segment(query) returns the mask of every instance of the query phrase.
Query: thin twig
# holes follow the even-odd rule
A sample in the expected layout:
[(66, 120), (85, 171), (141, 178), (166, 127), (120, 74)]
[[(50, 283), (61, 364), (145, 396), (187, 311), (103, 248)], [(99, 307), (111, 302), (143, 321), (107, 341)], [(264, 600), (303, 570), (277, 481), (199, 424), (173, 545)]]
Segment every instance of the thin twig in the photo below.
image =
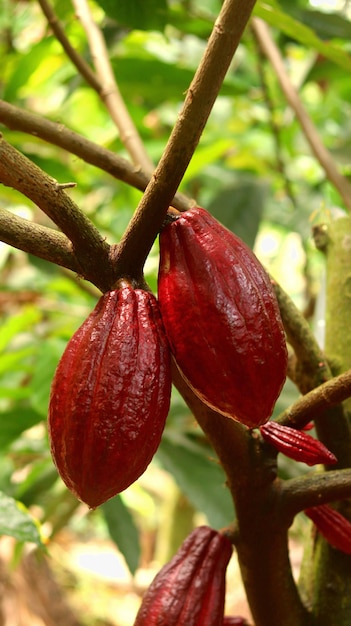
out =
[(186, 170), (196, 148), (236, 49), (255, 3), (255, 0), (224, 0), (221, 11), (216, 21), (203, 56), (187, 93), (185, 101), (164, 152), (134, 216), (127, 229), (122, 240), (119, 252), (122, 265), (128, 272), (135, 273), (135, 268), (143, 266), (153, 242), (161, 227), (168, 208)]
[(282, 177), (287, 197), (290, 199), (292, 207), (297, 208), (297, 203), (290, 179), (289, 178), (286, 170), (286, 166), (283, 154), (283, 146), (281, 134), (281, 125), (278, 125), (275, 119), (275, 109), (274, 105), (267, 82), (265, 69), (263, 61), (264, 57), (263, 53), (258, 43), (254, 28), (252, 31), (257, 54), (257, 69), (263, 96), (269, 115), (269, 121), (271, 128), (272, 136), (275, 148), (276, 167), (278, 172)]
[(351, 469), (343, 469), (341, 470), (333, 470), (322, 473), (310, 473), (305, 476), (282, 481), (281, 490), (282, 505), (286, 514), (292, 519), (299, 512), (309, 507), (349, 498), (351, 497)]
[(154, 165), (148, 155), (142, 140), (126, 106), (117, 84), (109, 58), (108, 52), (105, 41), (101, 32), (93, 18), (87, 0), (72, 0), (78, 17), (86, 33), (88, 40), (91, 54), (97, 76), (101, 86), (99, 94), (109, 112), (112, 119), (118, 128), (121, 140), (131, 157), (135, 165), (139, 165), (145, 172), (151, 175), (154, 170)]
[[(108, 173), (115, 178), (143, 192), (151, 178), (139, 168), (132, 165), (126, 160), (107, 149), (87, 139), (83, 136), (69, 129), (60, 123), (53, 122), (41, 116), (24, 110), (16, 106), (0, 100), (0, 122), (10, 129), (25, 132), (66, 150), (91, 164)], [(181, 211), (187, 210), (194, 202), (178, 192), (172, 200), (172, 206)]]
[(351, 211), (351, 186), (345, 177), (339, 172), (331, 155), (322, 142), (318, 132), (310, 117), (304, 107), (297, 92), (291, 82), (285, 68), (284, 63), (279, 50), (271, 36), (269, 28), (261, 19), (256, 17), (252, 19), (252, 27), (263, 52), (270, 61), (272, 67), (275, 72), (281, 87), (289, 104), (294, 111), (296, 116), (313, 153), (325, 172), (326, 176), (338, 192), (347, 208)]
[(151, 175), (154, 167), (147, 154), (133, 121), (130, 116), (117, 86), (109, 60), (105, 44), (101, 32), (93, 20), (87, 3), (83, 0), (74, 1), (78, 16), (87, 34), (97, 73), (96, 75), (90, 66), (71, 44), (60, 21), (48, 0), (39, 0), (40, 5), (56, 37), (61, 44), (66, 53), (79, 72), (88, 83), (97, 93), (105, 105), (120, 132), (121, 140), (131, 155), (133, 162)]
[(99, 93), (101, 89), (100, 83), (93, 70), (85, 60), (70, 43), (66, 35), (64, 27), (58, 18), (56, 14), (48, 1), (49, 0), (38, 0), (41, 8), (56, 38), (61, 44), (69, 59), (70, 59), (81, 75), (92, 88)]

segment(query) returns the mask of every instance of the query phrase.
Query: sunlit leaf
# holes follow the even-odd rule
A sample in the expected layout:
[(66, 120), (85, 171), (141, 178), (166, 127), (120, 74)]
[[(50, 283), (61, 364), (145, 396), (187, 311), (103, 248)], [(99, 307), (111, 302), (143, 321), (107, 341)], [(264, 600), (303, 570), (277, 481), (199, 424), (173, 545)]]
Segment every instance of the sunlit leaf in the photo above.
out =
[(31, 542), (40, 545), (42, 544), (37, 523), (33, 519), (29, 514), (24, 506), (12, 498), (0, 492), (0, 535), (6, 535), (11, 536), (22, 542)]
[(293, 39), (310, 48), (312, 48), (342, 67), (349, 73), (351, 70), (351, 56), (338, 45), (332, 42), (325, 42), (321, 40), (311, 28), (282, 11), (274, 0), (270, 2), (260, 0), (255, 7), (254, 12), (257, 16), (262, 18), (269, 24), (277, 28)]

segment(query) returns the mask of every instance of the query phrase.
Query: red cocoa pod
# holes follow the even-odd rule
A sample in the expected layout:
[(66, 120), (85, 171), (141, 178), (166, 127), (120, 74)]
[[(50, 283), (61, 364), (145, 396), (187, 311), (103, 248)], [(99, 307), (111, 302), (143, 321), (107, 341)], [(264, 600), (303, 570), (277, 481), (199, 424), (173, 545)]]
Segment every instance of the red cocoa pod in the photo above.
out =
[(223, 622), (222, 626), (248, 626), (248, 623), (245, 618), (238, 616), (226, 616), (223, 618)]
[(225, 596), (225, 581), (226, 569), (232, 553), (232, 545), (226, 536), (206, 526), (202, 526), (195, 529), (185, 540), (174, 557), (159, 572), (144, 595), (134, 626), (219, 626), (223, 620)]
[(317, 464), (334, 464), (338, 461), (335, 456), (323, 443), (304, 432), (299, 431), (293, 428), (285, 426), (273, 421), (270, 421), (260, 427), (260, 431), (263, 438), (280, 452), (289, 457), (297, 461), (305, 463), (311, 466)]
[(327, 540), (330, 545), (343, 552), (351, 555), (351, 524), (344, 516), (327, 504), (326, 504), (306, 509), (304, 513), (311, 519), (322, 536)]
[(158, 281), (158, 295), (162, 317), (174, 357), (183, 376), (201, 399), (212, 408), (253, 428), (266, 421), (271, 414), (286, 377), (287, 361), (287, 352), (284, 332), (276, 299), (269, 277), (254, 254), (239, 238), (224, 227), (201, 207), (195, 207), (183, 213), (176, 219), (164, 227), (160, 234), (160, 263)]
[(150, 462), (159, 445), (169, 408), (171, 387), (170, 352), (156, 300), (153, 295), (141, 289), (134, 289), (125, 281), (121, 288), (106, 293), (101, 297), (93, 311), (71, 338), (58, 365), (51, 388), (48, 422), (52, 456), (62, 479), (70, 490), (81, 500), (94, 508), (125, 489), (142, 474)]

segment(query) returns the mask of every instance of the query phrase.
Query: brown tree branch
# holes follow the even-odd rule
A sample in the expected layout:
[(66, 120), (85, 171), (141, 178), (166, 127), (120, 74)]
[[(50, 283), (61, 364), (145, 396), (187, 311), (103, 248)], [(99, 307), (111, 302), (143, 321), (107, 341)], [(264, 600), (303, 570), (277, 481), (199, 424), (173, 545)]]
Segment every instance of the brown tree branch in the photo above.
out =
[[(0, 100), (0, 122), (12, 130), (18, 130), (37, 137), (43, 140), (66, 150), (91, 164), (108, 173), (115, 178), (142, 191), (144, 191), (150, 179), (140, 168), (132, 165), (125, 159), (116, 155), (109, 150), (87, 139), (81, 135), (69, 129), (60, 123), (53, 122), (39, 115), (25, 111), (18, 107)], [(194, 202), (178, 192), (172, 200), (172, 205), (181, 211), (187, 210)]]
[(106, 44), (101, 31), (93, 19), (88, 2), (85, 0), (73, 0), (77, 16), (81, 23), (86, 33), (97, 76), (100, 83), (99, 95), (104, 103), (119, 131), (121, 141), (129, 153), (135, 165), (139, 165), (145, 172), (151, 175), (154, 170), (154, 165), (149, 157), (139, 134), (126, 106), (117, 84), (110, 62), (107, 49)]
[(331, 155), (322, 142), (318, 132), (302, 103), (297, 92), (291, 82), (285, 68), (284, 63), (279, 50), (271, 36), (269, 28), (261, 19), (255, 17), (252, 21), (252, 27), (256, 37), (263, 52), (269, 60), (272, 67), (276, 74), (280, 85), (289, 105), (293, 110), (314, 155), (324, 170), (327, 178), (339, 193), (346, 207), (351, 211), (351, 186), (346, 178), (339, 172)]
[(0, 240), (14, 247), (71, 270), (78, 273), (80, 270), (79, 265), (75, 257), (70, 240), (62, 233), (46, 227), (30, 222), (30, 221), (15, 215), (8, 211), (0, 208)]
[(161, 227), (168, 208), (194, 153), (227, 71), (255, 3), (255, 0), (224, 0), (221, 11), (216, 21), (203, 56), (190, 86), (184, 103), (164, 152), (134, 216), (131, 221), (122, 239), (119, 251), (119, 258), (127, 273), (136, 273), (136, 268), (143, 266), (153, 242)]
[(272, 284), (276, 295), (284, 327), (288, 341), (293, 348), (298, 361), (295, 376), (295, 381), (301, 392), (304, 394), (332, 377), (332, 373), (326, 360), (326, 358), (311, 330), (310, 326), (302, 314), (289, 296), (276, 281), (272, 280)]
[(290, 517), (291, 521), (295, 515), (306, 508), (340, 500), (346, 499), (351, 497), (351, 469), (343, 469), (341, 470), (332, 470), (327, 472), (321, 473), (316, 472), (310, 473), (305, 476), (282, 481), (281, 490), (282, 505), (286, 514)]
[[(79, 208), (61, 188), (59, 184), (4, 140), (0, 134), (0, 182), (19, 191), (35, 203), (59, 227), (72, 243), (75, 256), (79, 265), (79, 273), (92, 282), (103, 291), (109, 289), (113, 283), (114, 276), (112, 263), (110, 261), (110, 247), (91, 222)], [(41, 244), (40, 239), (37, 246)]]
[(331, 379), (315, 388), (295, 402), (295, 403), (281, 414), (277, 419), (279, 423), (290, 427), (301, 428), (311, 420), (313, 420), (329, 408), (337, 405), (344, 401), (351, 396), (351, 370), (348, 371), (336, 377)]

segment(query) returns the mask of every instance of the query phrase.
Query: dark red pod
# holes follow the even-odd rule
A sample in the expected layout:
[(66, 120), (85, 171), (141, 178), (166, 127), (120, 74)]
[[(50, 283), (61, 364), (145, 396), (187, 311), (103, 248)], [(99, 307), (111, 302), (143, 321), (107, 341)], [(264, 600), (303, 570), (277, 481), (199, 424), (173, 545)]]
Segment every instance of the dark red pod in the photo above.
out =
[(160, 262), (158, 282), (158, 298), (167, 335), (177, 363), (183, 375), (197, 394), (212, 408), (251, 427), (264, 423), (269, 418), (286, 377), (287, 361), (287, 352), (284, 332), (276, 299), (269, 277), (254, 254), (239, 238), (224, 227), (201, 207), (195, 207), (183, 213), (163, 229), (160, 235)]
[(232, 553), (232, 545), (226, 536), (206, 526), (202, 526), (195, 529), (185, 540), (172, 560), (163, 567), (152, 582), (144, 597), (135, 621), (134, 626), (219, 626), (223, 620), (225, 596), (225, 581), (226, 569)]
[(334, 464), (338, 461), (335, 456), (323, 443), (304, 432), (299, 431), (293, 428), (285, 426), (273, 421), (270, 421), (260, 427), (260, 431), (263, 438), (280, 452), (297, 461), (305, 463), (311, 466), (317, 464)]
[(326, 504), (306, 509), (304, 512), (313, 522), (320, 533), (332, 546), (345, 553), (351, 555), (351, 524), (344, 516), (327, 504)]
[(156, 299), (153, 295), (141, 289), (134, 289), (126, 283), (119, 289), (103, 294), (92, 312), (70, 340), (56, 370), (51, 390), (48, 424), (53, 459), (65, 484), (78, 498), (94, 508), (125, 489), (142, 474), (150, 462), (159, 445), (169, 408), (171, 384), (170, 353)]

